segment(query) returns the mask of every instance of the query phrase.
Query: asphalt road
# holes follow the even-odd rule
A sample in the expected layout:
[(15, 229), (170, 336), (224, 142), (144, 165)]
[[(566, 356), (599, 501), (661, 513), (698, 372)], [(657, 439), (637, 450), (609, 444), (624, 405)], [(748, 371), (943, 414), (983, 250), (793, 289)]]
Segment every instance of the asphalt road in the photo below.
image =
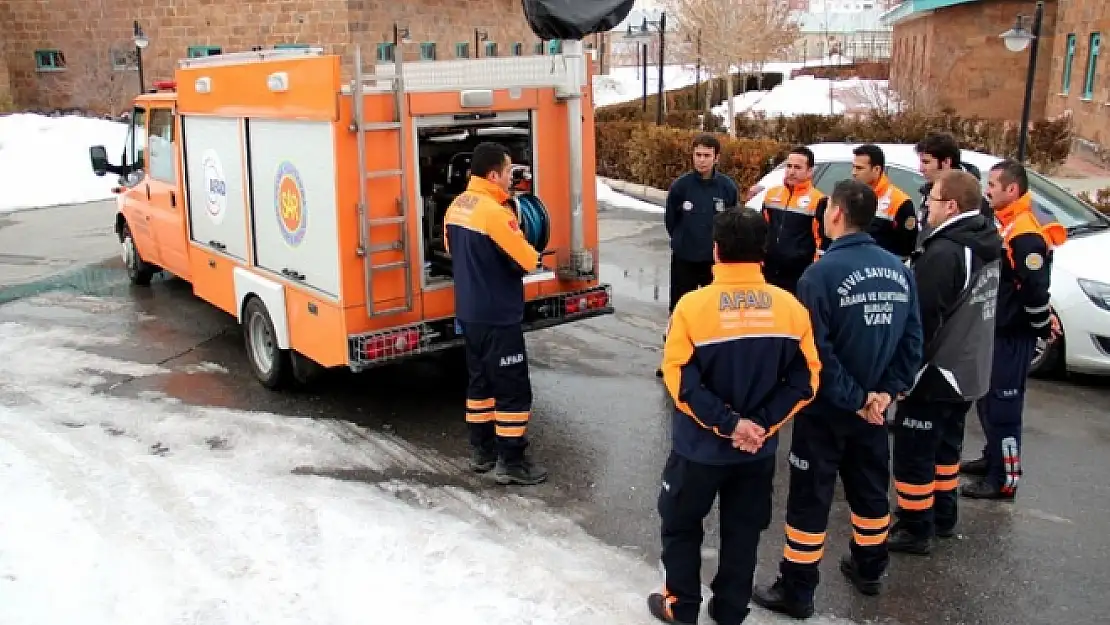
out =
[[(835, 568), (850, 535), (847, 509), (840, 492), (832, 514), (817, 612), (858, 622), (1018, 624), (1106, 622), (1110, 599), (1105, 591), (1110, 553), (1110, 488), (1102, 479), (1110, 474), (1110, 382), (1096, 378), (1058, 382), (1032, 381), (1027, 399), (1023, 483), (1017, 503), (963, 502), (960, 539), (944, 542), (931, 558), (895, 556), (880, 598), (863, 598), (853, 593)], [(395, 434), (409, 448), (432, 448), (465, 464), (464, 380), (444, 362), (434, 360), (392, 366), (358, 376), (339, 371), (312, 393), (271, 394), (249, 376), (240, 334), (232, 319), (193, 297), (187, 283), (159, 280), (149, 289), (128, 287), (107, 222), (73, 230), (96, 243), (84, 256), (103, 262), (49, 261), (79, 256), (55, 228), (60, 209), (18, 216), (19, 236), (4, 235), (16, 221), (0, 218), (4, 257), (27, 258), (27, 264), (0, 263), (0, 319), (84, 327), (123, 336), (125, 341), (102, 350), (137, 361), (175, 364), (179, 372), (135, 380), (107, 380), (102, 392), (138, 396), (154, 391), (194, 404), (345, 420)], [(655, 375), (666, 314), (668, 250), (658, 216), (606, 210), (602, 216), (603, 278), (614, 286), (617, 314), (531, 334), (529, 341), (535, 399), (531, 431), (533, 456), (552, 471), (548, 484), (521, 491), (561, 510), (603, 541), (632, 550), (653, 564), (658, 556), (656, 500), (660, 471), (668, 449), (670, 402)], [(757, 582), (771, 580), (781, 552), (787, 464), (780, 450), (773, 523), (763, 538)], [(61, 298), (96, 296), (130, 299), (136, 314), (125, 318), (99, 314), (95, 306), (46, 308), (21, 305), (20, 298), (45, 293)], [(406, 479), (433, 484), (455, 484), (478, 490), (501, 488), (461, 470), (404, 474)], [(355, 468), (319, 466), (301, 470), (342, 479), (372, 482), (398, 477)], [(716, 567), (717, 521), (707, 522), (705, 580)], [(970, 456), (978, 451), (983, 437), (973, 416), (966, 437)]]

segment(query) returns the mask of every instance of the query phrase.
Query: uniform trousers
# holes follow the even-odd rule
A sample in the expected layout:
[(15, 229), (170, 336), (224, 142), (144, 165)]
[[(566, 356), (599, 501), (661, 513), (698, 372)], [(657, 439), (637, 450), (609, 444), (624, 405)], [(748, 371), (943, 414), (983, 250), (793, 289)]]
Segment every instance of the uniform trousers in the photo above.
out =
[(1023, 408), (1027, 381), (1037, 339), (1032, 336), (996, 336), (992, 367), (990, 391), (976, 403), (977, 411), (986, 439), (983, 455), (987, 462), (987, 482), (1007, 494), (1014, 494), (1023, 473), (1020, 457)]
[(726, 465), (709, 465), (690, 460), (671, 451), (662, 474), (663, 485), (657, 503), (661, 519), (662, 559), (666, 576), (664, 596), (676, 621), (692, 623), (697, 621), (701, 600), (701, 550), (704, 537), (703, 522), (718, 497), (720, 514), (720, 549), (718, 571), (711, 584), (715, 620), (721, 625), (740, 624), (748, 614), (760, 534), (769, 526), (775, 462), (774, 454), (739, 463)]
[(521, 464), (528, 444), (526, 434), (532, 408), (532, 392), (523, 330), (520, 324), (498, 325), (465, 322), (460, 323), (464, 337), (468, 379), (466, 418), (471, 446), (489, 452), (496, 450), (498, 457), (508, 466)]
[(846, 498), (850, 508), (853, 531), (849, 547), (859, 573), (865, 580), (878, 580), (890, 562), (886, 542), (890, 522), (889, 505), (887, 496), (889, 480), (889, 442), (886, 425), (870, 425), (856, 414), (844, 412), (808, 412), (804, 409), (795, 418), (789, 460), (791, 468), (785, 527), (786, 540), (780, 571), (786, 592), (798, 600), (811, 601), (820, 579), (819, 565), (824, 553), (827, 526), (837, 475), (841, 478)]
[(709, 285), (713, 278), (712, 268), (714, 261), (689, 261), (678, 257), (672, 253), (670, 271), (669, 313), (673, 311), (680, 298), (687, 293), (701, 287)]

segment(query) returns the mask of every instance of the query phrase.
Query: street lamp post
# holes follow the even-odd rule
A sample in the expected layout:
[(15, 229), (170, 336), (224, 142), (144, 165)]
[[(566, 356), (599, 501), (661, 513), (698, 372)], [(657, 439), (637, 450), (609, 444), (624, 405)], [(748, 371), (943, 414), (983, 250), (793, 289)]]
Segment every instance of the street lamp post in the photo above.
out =
[(1031, 34), (1024, 26), (1025, 15), (1017, 15), (1015, 27), (999, 35), (1008, 50), (1015, 52), (1023, 51), (1031, 43), (1025, 88), (1021, 121), (1019, 129), (1017, 156), (1018, 162), (1024, 162), (1026, 151), (1037, 60), (1044, 8), (1044, 0), (1037, 0)]
[(133, 39), (136, 50), (136, 54), (139, 88), (139, 94), (143, 93), (145, 90), (142, 59), (142, 52), (149, 44), (149, 40), (144, 33), (138, 21), (136, 19), (133, 23)]
[[(661, 12), (659, 21), (651, 21), (644, 17), (637, 33), (633, 35), (634, 31), (632, 24), (628, 24), (626, 37), (641, 37), (649, 34), (649, 25), (658, 28), (659, 32), (658, 84), (658, 96), (656, 117), (657, 125), (663, 125), (664, 95), (665, 36), (666, 26), (666, 12)], [(646, 112), (646, 57), (645, 59), (645, 108)], [(645, 45), (645, 58), (646, 56), (646, 43)]]
[(398, 53), (403, 55), (399, 45), (401, 43), (409, 43), (411, 39), (410, 33), (408, 27), (400, 27), (397, 23), (393, 23), (393, 37), (392, 41), (393, 45), (392, 52), (394, 56), (392, 60), (396, 61)]
[(474, 30), (475, 44), (474, 58), (478, 58), (481, 56), (480, 49), (480, 42), (488, 40), (489, 35), (487, 31), (476, 29)]

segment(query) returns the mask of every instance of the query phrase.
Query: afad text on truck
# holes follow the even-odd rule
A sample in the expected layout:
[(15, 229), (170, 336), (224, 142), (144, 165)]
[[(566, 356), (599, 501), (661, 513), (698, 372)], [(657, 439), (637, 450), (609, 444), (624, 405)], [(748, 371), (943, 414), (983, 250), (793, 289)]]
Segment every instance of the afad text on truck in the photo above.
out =
[(111, 164), (102, 145), (89, 149), (94, 173), (120, 175), (116, 230), (131, 283), (145, 287), (161, 271), (190, 283), (196, 296), (234, 317), (242, 328), (248, 359), (258, 380), (268, 388), (308, 383), (325, 369), (345, 367), (357, 372), (389, 361), (462, 348), (455, 319), (451, 260), (443, 241), (445, 209), (468, 185), (470, 153), (480, 141), (498, 141), (511, 149), (514, 166), (514, 204), (524, 237), (541, 253), (541, 266), (526, 276), (525, 330), (529, 331), (612, 313), (610, 285), (600, 284), (592, 105), (589, 88), (591, 64), (578, 47), (566, 55), (384, 63), (366, 73), (357, 49), (349, 80), (343, 77), (341, 58), (318, 48), (242, 52), (179, 61), (173, 81), (161, 82), (135, 99), (121, 164)]

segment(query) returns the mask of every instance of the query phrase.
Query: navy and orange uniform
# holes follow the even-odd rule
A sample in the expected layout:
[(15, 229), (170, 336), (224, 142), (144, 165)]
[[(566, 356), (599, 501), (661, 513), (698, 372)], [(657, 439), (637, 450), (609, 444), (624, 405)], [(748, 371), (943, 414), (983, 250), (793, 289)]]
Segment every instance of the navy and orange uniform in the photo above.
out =
[(531, 412), (532, 394), (522, 326), (524, 307), (524, 276), (539, 265), (539, 254), (524, 238), (513, 211), (505, 205), (510, 197), (505, 190), (482, 178), (472, 177), (465, 192), (459, 195), (449, 207), (445, 216), (445, 242), (452, 261), (456, 314), (464, 339), (469, 380), (467, 395), (466, 421), (469, 425), (471, 445), (482, 469), (488, 470), (493, 459), (499, 459), (508, 467), (521, 467), (527, 442), (525, 435)]
[(812, 185), (812, 181), (805, 181), (792, 187), (778, 186), (770, 189), (765, 197), (762, 212), (768, 224), (767, 250), (763, 270), (768, 282), (790, 292), (795, 292), (798, 278), (817, 257), (821, 239), (821, 225), (816, 215), (823, 212), (829, 198)]
[(890, 521), (888, 497), (889, 471), (889, 443), (885, 425), (871, 425), (856, 413), (866, 405), (868, 392), (887, 393), (893, 398), (911, 388), (922, 357), (922, 329), (913, 274), (898, 258), (879, 247), (867, 233), (853, 233), (836, 239), (825, 254), (805, 272), (798, 284), (798, 299), (809, 311), (822, 367), (819, 395), (795, 418), (789, 457), (791, 468), (785, 527), (786, 542), (780, 567), (780, 577), (770, 589), (758, 591), (754, 600), (770, 609), (780, 609), (783, 604), (812, 606), (813, 594), (820, 578), (818, 568), (824, 552), (827, 524), (838, 472), (850, 507), (853, 533), (850, 545), (852, 558), (843, 565), (865, 580), (877, 580), (889, 562), (885, 542)]
[[(917, 212), (911, 197), (892, 183), (884, 173), (871, 187), (878, 199), (877, 211), (869, 229), (869, 233), (879, 246), (904, 260), (908, 259), (913, 253), (917, 246), (920, 230)], [(819, 255), (825, 252), (831, 242), (820, 227), (823, 217), (823, 211), (819, 211), (816, 217), (819, 225), (820, 241)]]
[[(719, 622), (740, 622), (747, 614), (759, 536), (770, 522), (772, 484), (779, 429), (816, 395), (821, 365), (817, 355), (808, 314), (792, 294), (766, 283), (758, 264), (716, 264), (712, 283), (682, 296), (672, 315), (663, 357), (664, 382), (674, 402), (671, 452), (664, 468), (658, 506), (662, 522), (662, 559), (666, 572), (666, 585), (660, 599), (671, 620), (695, 623), (701, 600), (700, 572), (702, 525), (716, 498), (720, 496), (722, 566), (713, 586), (715, 597), (710, 609)], [(751, 420), (765, 429), (765, 442), (755, 454), (736, 449), (730, 436), (740, 419)]]
[(1053, 250), (1066, 240), (1066, 230), (1058, 223), (1041, 224), (1034, 212), (1031, 195), (1027, 193), (1011, 204), (995, 212), (998, 227), (1003, 239), (1003, 249), (995, 331), (994, 353), (990, 390), (977, 403), (977, 410), (986, 438), (983, 458), (986, 462), (986, 485), (1003, 496), (1013, 497), (1022, 474), (1020, 454), (1023, 405), (1027, 379), (1037, 339), (1049, 337), (1051, 329), (1050, 281)]

